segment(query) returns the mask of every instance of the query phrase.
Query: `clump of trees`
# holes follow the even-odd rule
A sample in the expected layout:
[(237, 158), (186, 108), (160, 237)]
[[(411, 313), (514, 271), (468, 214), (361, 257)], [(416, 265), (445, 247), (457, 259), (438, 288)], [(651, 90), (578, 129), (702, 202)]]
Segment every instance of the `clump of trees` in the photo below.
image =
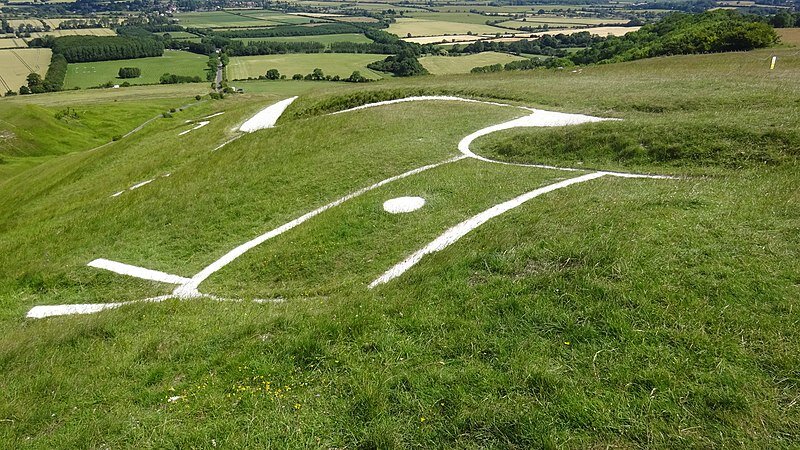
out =
[[(743, 51), (767, 47), (777, 42), (777, 36), (773, 28), (760, 17), (749, 15), (743, 15), (735, 11), (718, 10), (697, 14), (672, 13), (657, 23), (643, 26), (640, 30), (617, 37), (612, 36), (591, 42), (589, 46), (570, 55), (558, 58), (532, 59), (509, 62), (503, 66), (503, 70), (528, 70), (538, 68), (568, 67), (577, 64), (587, 64), (619, 62), (659, 56), (738, 51)], [(498, 71), (497, 65), (472, 68), (472, 73), (482, 73)]]
[(738, 51), (743, 51), (766, 47), (777, 42), (777, 36), (772, 27), (755, 16), (743, 15), (735, 11), (717, 10), (694, 15), (681, 13), (670, 14), (660, 21), (643, 27), (639, 30), (619, 37), (611, 37), (586, 49), (581, 50), (569, 57), (574, 63), (581, 64), (627, 61), (657, 56)]
[(137, 78), (141, 76), (141, 69), (137, 67), (121, 67), (118, 72), (118, 77), (123, 79), (132, 78)]
[(392, 55), (381, 61), (370, 63), (367, 67), (373, 70), (392, 73), (396, 76), (403, 77), (428, 74), (428, 72), (421, 64), (413, 53), (407, 50), (404, 50), (396, 55)]
[(281, 78), (281, 74), (278, 70), (273, 68), (266, 71), (265, 78), (269, 80), (277, 80)]

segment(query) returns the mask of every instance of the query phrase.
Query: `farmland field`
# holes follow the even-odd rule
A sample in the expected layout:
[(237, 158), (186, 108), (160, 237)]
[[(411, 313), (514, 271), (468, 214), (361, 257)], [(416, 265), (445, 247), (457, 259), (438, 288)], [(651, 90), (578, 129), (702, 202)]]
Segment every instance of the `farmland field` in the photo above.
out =
[(310, 73), (316, 68), (321, 68), (326, 75), (338, 75), (342, 77), (348, 77), (354, 71), (360, 71), (363, 76), (372, 79), (382, 78), (381, 74), (365, 68), (367, 64), (385, 58), (385, 55), (363, 54), (323, 53), (321, 54), (297, 54), (231, 57), (228, 69), (228, 76), (229, 80), (242, 79), (264, 75), (267, 70), (273, 68), (278, 69), (280, 73), (290, 78), (297, 73), (304, 75)]
[(279, 25), (288, 23), (293, 24), (298, 24), (307, 23), (311, 20), (303, 17), (282, 14), (269, 11), (251, 10), (244, 11), (240, 10), (234, 12), (223, 11), (205, 12), (196, 12), (180, 13), (175, 15), (181, 25), (187, 27), (210, 28), (226, 28), (259, 27)]
[(387, 31), (401, 37), (412, 36), (425, 36), (449, 34), (467, 34), (470, 32), (478, 34), (487, 33), (491, 34), (496, 33), (503, 33), (507, 31), (500, 28), (479, 24), (454, 22), (437, 20), (431, 20), (408, 18), (398, 18), (395, 23), (390, 25)]
[(17, 38), (2, 38), (0, 41), (0, 49), (15, 48), (23, 48), (28, 47), (26, 43), (23, 39)]
[[(77, 87), (83, 88), (94, 87), (110, 81), (114, 84), (120, 84), (126, 81), (132, 84), (151, 84), (158, 83), (161, 76), (165, 73), (190, 76), (199, 76), (204, 82), (207, 57), (187, 52), (171, 50), (165, 50), (164, 56), (124, 60), (78, 63), (69, 64), (65, 84), (66, 89)], [(140, 78), (122, 79), (116, 78), (121, 67), (139, 67), (143, 73)]]
[(510, 55), (505, 53), (489, 52), (480, 53), (464, 56), (430, 56), (419, 59), (423, 66), (431, 73), (435, 75), (469, 73), (472, 68), (482, 66), (497, 64), (504, 64), (512, 61), (525, 59), (526, 58)]
[(524, 19), (517, 19), (500, 23), (499, 25), (510, 28), (529, 27), (534, 27), (546, 25), (553, 27), (573, 28), (593, 26), (604, 24), (624, 24), (629, 20), (604, 18), (605, 19), (585, 18), (544, 17), (540, 16), (528, 17)]
[(8, 49), (0, 50), (0, 89), (4, 94), (7, 90), (18, 91), (21, 85), (26, 85), (26, 77), (32, 72), (39, 73), (43, 78), (48, 67), (52, 53), (50, 49), (40, 49)]
[(776, 30), (781, 39), (782, 43), (798, 46), (800, 46), (800, 28), (784, 28)]
[(274, 37), (262, 38), (235, 38), (233, 39), (245, 42), (260, 41), (293, 42), (318, 42), (327, 45), (336, 42), (344, 42), (367, 43), (373, 42), (363, 34), (347, 33), (349, 34), (337, 34), (325, 35), (303, 36)]
[(77, 29), (55, 30), (44, 32), (39, 32), (31, 33), (31, 39), (41, 37), (48, 35), (56, 37), (65, 36), (81, 35), (104, 36), (113, 36), (117, 34), (112, 29), (106, 28), (89, 28), (87, 29)]

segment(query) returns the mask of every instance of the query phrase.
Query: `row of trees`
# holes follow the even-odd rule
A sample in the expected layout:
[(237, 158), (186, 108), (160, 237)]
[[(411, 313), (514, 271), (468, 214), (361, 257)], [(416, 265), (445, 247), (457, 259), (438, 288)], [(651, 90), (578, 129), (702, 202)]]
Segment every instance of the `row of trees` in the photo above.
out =
[(478, 41), (465, 45), (454, 45), (448, 53), (465, 54), (479, 53), (489, 51), (523, 54), (536, 54), (562, 57), (566, 55), (565, 48), (585, 47), (599, 43), (607, 39), (596, 35), (592, 35), (587, 31), (571, 34), (545, 35), (535, 38), (513, 42)]
[(62, 54), (69, 63), (141, 58), (146, 57), (163, 56), (164, 45), (156, 39), (119, 36), (67, 36), (55, 38), (48, 36), (32, 41), (33, 46), (50, 47), (54, 54)]

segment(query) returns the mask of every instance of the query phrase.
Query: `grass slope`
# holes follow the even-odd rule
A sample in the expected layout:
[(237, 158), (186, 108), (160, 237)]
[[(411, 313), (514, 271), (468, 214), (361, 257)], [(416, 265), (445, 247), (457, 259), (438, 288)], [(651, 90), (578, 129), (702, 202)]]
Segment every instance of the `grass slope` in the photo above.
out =
[[(333, 447), (394, 448), (575, 447), (797, 447), (798, 412), (800, 227), (797, 148), (800, 59), (788, 49), (775, 49), (784, 64), (769, 72), (766, 60), (773, 51), (656, 59), (587, 68), (577, 73), (556, 70), (383, 81), (360, 86), (341, 83), (259, 83), (265, 87), (321, 86), (302, 94), (274, 129), (250, 134), (213, 153), (239, 122), (290, 92), (240, 95), (201, 104), (150, 124), (143, 131), (97, 151), (62, 155), (0, 187), (0, 384), (0, 439), (6, 447)], [(92, 258), (106, 257), (188, 277), (235, 245), (379, 179), (455, 155), (457, 141), (474, 130), (518, 116), (517, 110), (463, 103), (414, 103), (331, 116), (322, 113), (369, 101), (431, 93), (482, 96), (552, 109), (622, 118), (621, 122), (548, 130), (517, 130), (476, 140), (475, 151), (516, 161), (547, 162), (675, 174), (680, 180), (599, 179), (545, 195), (485, 224), (444, 251), (426, 257), (405, 275), (372, 291), (365, 286), (381, 272), (457, 222), (515, 195), (575, 174), (462, 160), (394, 183), (351, 200), (254, 249), (204, 282), (200, 289), (226, 298), (274, 299), (266, 304), (196, 300), (131, 306), (93, 316), (22, 320), (30, 305), (130, 300), (169, 292), (171, 287), (85, 267)], [(382, 213), (381, 202), (400, 195), (423, 195), (429, 204), (412, 214), (392, 216)], [(114, 199), (109, 194), (166, 172), (172, 175)], [(205, 127), (180, 137), (195, 119), (224, 110)]]
[[(189, 76), (198, 76), (205, 81), (205, 72), (208, 57), (187, 52), (167, 50), (162, 57), (141, 58), (137, 59), (81, 63), (69, 64), (64, 86), (67, 90), (75, 87), (83, 88), (94, 87), (110, 81), (114, 84), (120, 84), (126, 81), (134, 85), (139, 84), (157, 84), (164, 73)], [(117, 78), (118, 72), (121, 67), (139, 67), (143, 73), (139, 78), (123, 79)]]

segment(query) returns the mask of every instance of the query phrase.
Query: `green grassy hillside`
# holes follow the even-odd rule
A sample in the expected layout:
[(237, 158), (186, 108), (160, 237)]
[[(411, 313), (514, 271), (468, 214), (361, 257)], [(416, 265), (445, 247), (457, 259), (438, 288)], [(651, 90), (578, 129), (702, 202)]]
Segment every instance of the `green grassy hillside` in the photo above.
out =
[[(96, 447), (402, 448), (797, 447), (800, 292), (800, 191), (797, 187), (800, 59), (790, 48), (770, 51), (664, 58), (586, 68), (384, 80), (369, 84), (285, 82), (247, 83), (247, 93), (198, 104), (147, 124), (141, 131), (99, 149), (54, 156), (0, 185), (0, 445), (8, 448)], [(475, 130), (525, 115), (521, 110), (458, 102), (405, 103), (330, 116), (324, 114), (373, 101), (427, 94), (456, 95), (623, 120), (551, 129), (513, 129), (477, 139), (471, 148), (480, 154), (507, 161), (666, 174), (678, 177), (670, 180), (602, 178), (548, 193), (487, 222), (443, 251), (426, 256), (401, 277), (370, 290), (368, 286), (376, 277), (459, 222), (525, 192), (582, 174), (461, 159), (380, 187), (345, 202), (256, 247), (200, 284), (200, 291), (219, 297), (131, 305), (93, 315), (24, 319), (31, 306), (129, 301), (171, 293), (174, 286), (120, 275), (86, 266), (99, 257), (189, 277), (238, 245), (354, 191), (400, 173), (458, 155), (457, 142)], [(149, 105), (156, 109), (188, 97), (176, 86), (109, 91), (97, 105)], [(213, 152), (242, 122), (263, 107), (300, 93), (275, 128), (249, 134)], [(1, 107), (53, 111), (93, 94), (72, 92), (0, 101)], [(412, 214), (388, 215), (381, 203), (398, 196), (423, 196), (428, 204)], [(202, 118), (223, 111), (203, 127), (180, 136)], [(30, 154), (42, 154), (48, 143), (30, 140)], [(775, 51), (781, 63), (771, 72), (768, 59)], [(152, 183), (130, 192), (126, 188), (152, 178)]]

